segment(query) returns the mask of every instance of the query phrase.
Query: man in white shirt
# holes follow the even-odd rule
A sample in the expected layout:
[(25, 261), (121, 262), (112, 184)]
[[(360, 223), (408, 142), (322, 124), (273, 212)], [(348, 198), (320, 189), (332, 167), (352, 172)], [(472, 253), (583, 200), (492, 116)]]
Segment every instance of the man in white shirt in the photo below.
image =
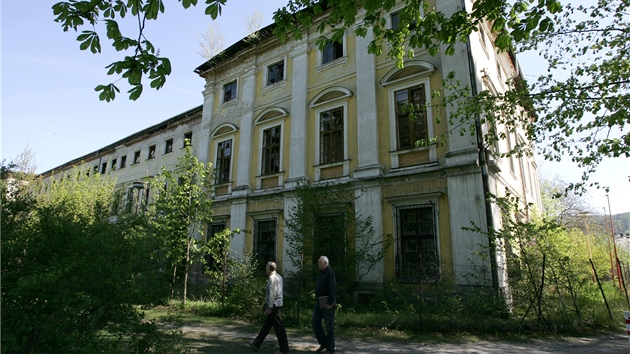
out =
[(266, 266), (266, 270), (268, 277), (266, 288), (266, 308), (265, 313), (267, 317), (258, 335), (254, 341), (249, 345), (256, 350), (258, 350), (272, 327), (273, 327), (276, 334), (281, 353), (288, 353), (289, 349), (286, 331), (283, 324), (281, 316), (281, 310), (283, 303), (283, 279), (276, 271), (276, 263), (272, 262), (268, 262)]

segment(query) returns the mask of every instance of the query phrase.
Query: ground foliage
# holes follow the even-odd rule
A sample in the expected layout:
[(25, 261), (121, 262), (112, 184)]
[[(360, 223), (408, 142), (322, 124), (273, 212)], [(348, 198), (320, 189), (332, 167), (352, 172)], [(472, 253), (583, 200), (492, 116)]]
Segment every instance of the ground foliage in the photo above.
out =
[[(167, 299), (168, 283), (151, 256), (155, 246), (150, 238), (136, 232), (142, 221), (130, 216), (113, 218), (111, 212), (115, 198), (113, 180), (95, 174), (89, 175), (91, 167), (84, 166), (55, 177), (47, 186), (47, 193), (39, 199), (35, 193), (40, 185), (2, 179), (0, 194), (2, 198), (2, 353), (64, 352), (69, 353), (124, 352), (129, 346), (143, 352), (170, 353), (183, 350), (177, 345), (178, 331), (159, 332), (156, 323), (144, 321), (136, 305), (157, 305)], [(170, 340), (164, 341), (165, 335), (171, 336)]]

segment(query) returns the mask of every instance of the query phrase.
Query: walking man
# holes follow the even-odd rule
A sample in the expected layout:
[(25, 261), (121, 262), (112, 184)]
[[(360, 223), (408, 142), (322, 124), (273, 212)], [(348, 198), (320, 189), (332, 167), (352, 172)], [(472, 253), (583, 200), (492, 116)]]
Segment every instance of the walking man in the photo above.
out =
[[(317, 340), (320, 345), (318, 351), (335, 352), (334, 322), (334, 314), (336, 302), (336, 280), (334, 272), (329, 268), (329, 259), (325, 256), (321, 256), (318, 261), (318, 267), (320, 270), (320, 276), (317, 282), (315, 291), (316, 297), (316, 303), (313, 311), (312, 322), (313, 327)], [(324, 320), (326, 328), (326, 333), (322, 326), (322, 319)]]
[(276, 271), (276, 263), (272, 262), (268, 262), (266, 266), (266, 270), (268, 277), (266, 288), (266, 306), (265, 313), (267, 317), (258, 335), (249, 345), (257, 351), (263, 343), (271, 328), (273, 327), (277, 337), (281, 353), (288, 353), (289, 349), (286, 331), (283, 324), (281, 316), (281, 310), (283, 303), (283, 279)]

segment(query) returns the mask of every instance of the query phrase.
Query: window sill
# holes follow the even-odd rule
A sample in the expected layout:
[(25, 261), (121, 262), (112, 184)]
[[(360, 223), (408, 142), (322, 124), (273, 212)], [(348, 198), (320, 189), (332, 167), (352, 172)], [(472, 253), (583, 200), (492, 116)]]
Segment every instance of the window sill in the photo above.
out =
[(437, 144), (427, 146), (390, 151), (391, 164), (391, 168), (394, 169), (417, 166), (429, 164), (437, 162)]
[(262, 92), (263, 96), (268, 92), (277, 89), (281, 89), (286, 88), (287, 84), (287, 80), (286, 79), (274, 83), (268, 84), (262, 88)]
[(238, 103), (238, 98), (234, 98), (234, 99), (227, 101), (222, 102), (219, 106), (219, 108), (224, 108), (235, 105)]
[(323, 164), (315, 166), (315, 180), (316, 182), (328, 180), (332, 180), (347, 177), (349, 176), (349, 166), (350, 160), (345, 160), (331, 163)]
[(277, 173), (268, 174), (264, 175), (256, 176), (256, 190), (276, 188), (283, 186), (284, 182), (283, 176), (284, 174), (282, 171)]
[(329, 62), (322, 64), (316, 68), (316, 72), (318, 76), (319, 75), (324, 71), (334, 67), (343, 65), (343, 66), (347, 65), (348, 61), (348, 57), (347, 56), (343, 56), (343, 57), (338, 58)]

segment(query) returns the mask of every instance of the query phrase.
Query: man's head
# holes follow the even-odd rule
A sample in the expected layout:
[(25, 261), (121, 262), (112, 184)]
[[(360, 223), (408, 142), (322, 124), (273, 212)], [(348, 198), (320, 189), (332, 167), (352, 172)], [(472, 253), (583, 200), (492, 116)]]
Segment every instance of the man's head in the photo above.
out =
[(327, 257), (325, 256), (321, 256), (318, 261), (318, 267), (321, 271), (322, 270), (326, 269), (329, 265), (329, 261)]
[(267, 274), (271, 274), (272, 272), (276, 270), (276, 263), (274, 262), (268, 262), (266, 266), (266, 268)]

